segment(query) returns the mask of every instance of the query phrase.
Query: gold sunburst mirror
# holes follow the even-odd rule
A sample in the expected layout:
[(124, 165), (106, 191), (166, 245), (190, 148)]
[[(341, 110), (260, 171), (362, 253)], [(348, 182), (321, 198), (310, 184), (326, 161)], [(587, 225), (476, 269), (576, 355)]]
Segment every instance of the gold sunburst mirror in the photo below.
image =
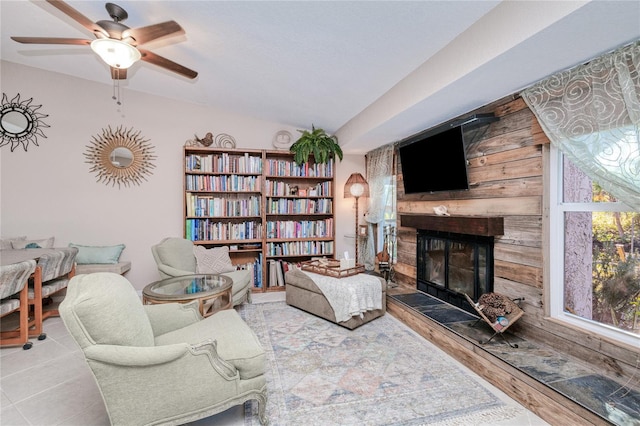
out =
[(127, 129), (120, 126), (115, 131), (110, 128), (102, 129), (102, 134), (93, 137), (91, 144), (87, 146), (87, 152), (84, 154), (88, 163), (92, 164), (90, 171), (97, 173), (97, 182), (102, 182), (108, 185), (128, 186), (132, 184), (139, 185), (147, 176), (152, 174), (152, 170), (155, 166), (152, 162), (156, 157), (153, 153), (154, 147), (139, 134), (142, 132), (132, 129)]
[(10, 100), (4, 92), (0, 109), (0, 147), (10, 144), (10, 148), (13, 153), (15, 148), (21, 145), (26, 152), (30, 142), (39, 147), (37, 137), (39, 136), (46, 138), (41, 128), (50, 127), (41, 120), (49, 116), (38, 111), (43, 105), (32, 105), (33, 98), (21, 101), (19, 93)]

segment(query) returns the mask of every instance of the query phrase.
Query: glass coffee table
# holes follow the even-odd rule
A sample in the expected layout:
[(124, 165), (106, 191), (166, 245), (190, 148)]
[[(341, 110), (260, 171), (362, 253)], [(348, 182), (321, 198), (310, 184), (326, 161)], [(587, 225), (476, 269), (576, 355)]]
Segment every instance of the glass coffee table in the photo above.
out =
[(203, 317), (208, 317), (218, 311), (232, 308), (232, 279), (224, 275), (210, 274), (195, 274), (170, 278), (154, 282), (146, 286), (143, 290), (143, 304), (182, 303), (186, 303), (195, 300), (199, 301), (199, 308)]

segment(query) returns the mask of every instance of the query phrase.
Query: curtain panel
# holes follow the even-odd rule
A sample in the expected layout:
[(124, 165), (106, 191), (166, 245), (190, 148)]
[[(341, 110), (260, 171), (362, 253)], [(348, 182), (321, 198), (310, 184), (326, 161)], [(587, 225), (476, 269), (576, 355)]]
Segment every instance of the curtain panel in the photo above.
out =
[(552, 143), (591, 179), (612, 195), (635, 210), (640, 212), (640, 40), (594, 59), (588, 63), (556, 74), (524, 90), (521, 95), (540, 123), (541, 127)]
[(375, 258), (376, 252), (374, 230), (374, 225), (383, 221), (387, 202), (385, 190), (385, 186), (392, 179), (393, 171), (393, 165), (394, 145), (390, 144), (369, 152), (366, 156), (366, 178), (369, 185), (370, 197), (369, 196), (368, 208), (365, 214), (365, 219), (368, 225), (368, 230), (366, 240), (362, 251), (363, 261), (366, 270), (373, 270), (375, 266)]

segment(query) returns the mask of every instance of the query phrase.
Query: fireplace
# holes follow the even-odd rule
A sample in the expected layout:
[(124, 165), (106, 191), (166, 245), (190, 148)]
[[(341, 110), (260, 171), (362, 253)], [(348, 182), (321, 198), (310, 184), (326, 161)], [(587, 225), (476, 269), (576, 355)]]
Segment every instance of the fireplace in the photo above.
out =
[(493, 291), (493, 281), (494, 265), (493, 256), (494, 236), (503, 234), (503, 219), (492, 217), (449, 217), (417, 215), (401, 215), (401, 225), (417, 229), (416, 271), (417, 289), (474, 314), (476, 313), (466, 300), (465, 294), (475, 301), (482, 294)]

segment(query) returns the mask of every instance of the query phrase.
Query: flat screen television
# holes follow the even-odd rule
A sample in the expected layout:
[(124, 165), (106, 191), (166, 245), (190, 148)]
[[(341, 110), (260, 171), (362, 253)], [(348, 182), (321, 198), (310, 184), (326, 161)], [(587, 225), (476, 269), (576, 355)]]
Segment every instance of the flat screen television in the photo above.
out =
[(415, 137), (408, 140), (406, 144), (400, 146), (399, 151), (405, 194), (460, 190), (465, 190), (469, 189), (467, 173), (467, 163), (464, 148), (464, 142), (461, 125), (435, 134)]

